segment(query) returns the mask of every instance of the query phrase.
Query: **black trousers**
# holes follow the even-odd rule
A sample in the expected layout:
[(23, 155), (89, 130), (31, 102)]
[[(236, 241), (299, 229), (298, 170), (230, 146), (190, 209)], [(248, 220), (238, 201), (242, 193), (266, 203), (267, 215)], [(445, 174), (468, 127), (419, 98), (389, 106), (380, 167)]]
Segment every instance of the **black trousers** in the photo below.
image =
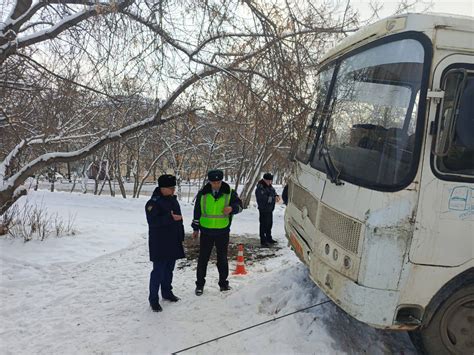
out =
[(229, 232), (224, 232), (223, 234), (213, 235), (206, 234), (201, 232), (200, 237), (200, 247), (198, 261), (196, 286), (202, 288), (205, 284), (206, 280), (205, 280), (208, 262), (214, 245), (216, 246), (217, 262), (217, 267), (219, 274), (219, 286), (227, 286), (228, 284), (227, 278), (229, 273), (228, 260), (227, 261), (229, 238)]
[(260, 227), (259, 231), (260, 233), (260, 239), (261, 243), (266, 243), (272, 240), (271, 229), (272, 229), (273, 221), (273, 211), (265, 211), (259, 210), (259, 217)]

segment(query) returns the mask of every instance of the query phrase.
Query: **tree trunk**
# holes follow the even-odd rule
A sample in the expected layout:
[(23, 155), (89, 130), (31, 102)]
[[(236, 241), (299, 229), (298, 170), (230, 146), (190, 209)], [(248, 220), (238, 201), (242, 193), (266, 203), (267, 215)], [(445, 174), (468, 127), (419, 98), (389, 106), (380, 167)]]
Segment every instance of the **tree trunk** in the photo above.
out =
[(237, 192), (240, 183), (243, 172), (245, 157), (245, 149), (246, 145), (245, 142), (242, 146), (241, 158), (240, 161), (238, 171), (235, 182), (235, 189)]
[(248, 175), (248, 179), (242, 190), (241, 197), (243, 204), (243, 208), (246, 209), (250, 203), (252, 195), (253, 189), (258, 181), (259, 177), (260, 177), (263, 166), (265, 150), (262, 150), (256, 160), (251, 166)]
[(76, 183), (77, 177), (75, 174), (72, 187), (70, 191), (71, 194), (73, 191), (74, 191)]
[(100, 196), (106, 183), (108, 180), (106, 177), (103, 181), (103, 182), (99, 191), (98, 194)]
[(113, 187), (111, 183), (111, 179), (108, 179), (109, 186), (110, 190), (110, 195), (113, 197), (115, 197), (115, 189), (114, 187), (116, 186)]
[(7, 189), (2, 192), (0, 192), (0, 216), (4, 214), (4, 212), (8, 210), (21, 196), (25, 196), (27, 194), (27, 190), (25, 189), (21, 189), (17, 188), (16, 190), (13, 188), (9, 188), (11, 189)]

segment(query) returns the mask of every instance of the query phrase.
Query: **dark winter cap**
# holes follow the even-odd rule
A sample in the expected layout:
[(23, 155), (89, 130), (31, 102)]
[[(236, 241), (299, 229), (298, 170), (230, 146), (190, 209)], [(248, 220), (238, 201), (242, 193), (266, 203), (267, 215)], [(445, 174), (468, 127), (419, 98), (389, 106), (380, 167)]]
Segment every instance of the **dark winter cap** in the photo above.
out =
[(176, 177), (172, 175), (168, 174), (164, 174), (166, 175), (161, 175), (158, 179), (158, 186), (161, 188), (168, 187), (172, 187), (176, 186)]
[(219, 170), (210, 170), (208, 173), (208, 180), (211, 181), (219, 181), (223, 180), (223, 171)]
[(273, 175), (270, 173), (266, 173), (263, 175), (263, 179), (268, 180), (273, 180)]

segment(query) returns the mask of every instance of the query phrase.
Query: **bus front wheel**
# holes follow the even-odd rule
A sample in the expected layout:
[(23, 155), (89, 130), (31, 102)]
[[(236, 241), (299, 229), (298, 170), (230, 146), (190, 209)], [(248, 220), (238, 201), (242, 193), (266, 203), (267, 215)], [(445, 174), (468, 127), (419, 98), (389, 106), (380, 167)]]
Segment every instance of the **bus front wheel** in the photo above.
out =
[(474, 354), (474, 285), (470, 285), (456, 291), (439, 306), (428, 325), (410, 334), (415, 345), (423, 352), (429, 354)]

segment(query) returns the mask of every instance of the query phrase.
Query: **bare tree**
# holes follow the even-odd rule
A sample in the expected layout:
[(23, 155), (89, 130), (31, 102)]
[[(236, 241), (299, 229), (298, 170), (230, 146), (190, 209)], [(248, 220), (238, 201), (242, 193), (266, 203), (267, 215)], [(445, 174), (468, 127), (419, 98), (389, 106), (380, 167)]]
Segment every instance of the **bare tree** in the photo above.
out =
[[(323, 34), (343, 33), (353, 22), (351, 15), (335, 21), (320, 21), (315, 25), (306, 20), (296, 20), (294, 7), (280, 8), (278, 4), (263, 6), (249, 0), (233, 3), (218, 0), (209, 2), (189, 1), (80, 1), (76, 0), (46, 1), (17, 0), (11, 2), (10, 11), (0, 26), (1, 99), (16, 97), (29, 102), (28, 111), (10, 99), (9, 106), (1, 109), (0, 124), (1, 134), (7, 136), (0, 166), (0, 215), (27, 191), (23, 184), (26, 179), (47, 166), (79, 160), (97, 152), (107, 145), (135, 135), (140, 131), (153, 128), (175, 119), (188, 116), (207, 103), (191, 100), (193, 90), (202, 91), (213, 88), (212, 77), (228, 76), (239, 82), (249, 73), (261, 79), (259, 85), (270, 82), (277, 86), (280, 79), (279, 71), (290, 73), (285, 57), (289, 52), (286, 48), (292, 39)], [(57, 97), (72, 97), (75, 105), (83, 101), (70, 113), (65, 109), (42, 113), (40, 122), (34, 121), (40, 103), (55, 101)], [(129, 116), (122, 104), (133, 97), (156, 102), (152, 114)], [(36, 73), (9, 80), (16, 67), (18, 72)], [(279, 139), (267, 142), (269, 151), (283, 142)], [(251, 95), (260, 96), (249, 81)], [(271, 153), (256, 161), (264, 165)], [(74, 95), (65, 95), (65, 88), (73, 88)], [(43, 97), (44, 93), (53, 94), (52, 98)], [(115, 171), (120, 175), (120, 167)]]
[[(8, 57), (18, 52), (19, 49), (26, 48), (38, 43), (44, 42), (56, 37), (65, 31), (94, 16), (121, 11), (130, 5), (133, 1), (120, 0), (116, 1), (60, 0), (39, 1), (34, 3), (32, 0), (17, 0), (11, 2), (10, 12), (6, 19), (0, 26), (0, 64)], [(58, 9), (60, 10), (60, 16), (52, 16)]]

